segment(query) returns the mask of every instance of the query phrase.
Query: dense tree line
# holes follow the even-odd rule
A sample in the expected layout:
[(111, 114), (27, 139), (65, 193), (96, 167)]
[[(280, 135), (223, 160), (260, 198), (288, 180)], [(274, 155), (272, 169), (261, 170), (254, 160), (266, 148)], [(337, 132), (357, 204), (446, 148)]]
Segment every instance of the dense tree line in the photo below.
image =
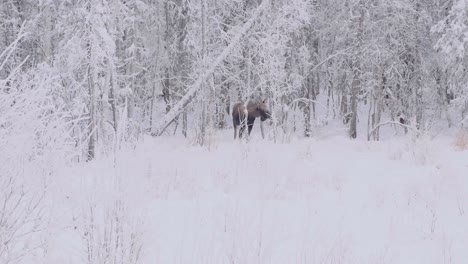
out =
[[(330, 119), (341, 119), (349, 128), (349, 136), (355, 138), (360, 132), (372, 139), (379, 139), (379, 129), (383, 123), (397, 123), (418, 130), (430, 129), (436, 121), (444, 120), (445, 125), (462, 127), (468, 110), (468, 61), (465, 50), (468, 40), (468, 8), (465, 0), (386, 0), (263, 0), (264, 10), (251, 21), (263, 1), (231, 0), (112, 0), (19, 1), (5, 0), (0, 5), (0, 94), (1, 101), (0, 134), (20, 134), (27, 130), (36, 139), (35, 152), (52, 142), (61, 142), (74, 148), (74, 159), (92, 159), (96, 154), (116, 150), (123, 143), (136, 141), (141, 135), (158, 129), (157, 124), (189, 91), (198, 80), (200, 85), (190, 102), (180, 109), (163, 133), (189, 135), (202, 145), (213, 131), (230, 126), (229, 111), (233, 103), (254, 98), (267, 98), (274, 117), (271, 137), (284, 139), (293, 132), (311, 137), (315, 126), (327, 124)], [(227, 54), (222, 54), (250, 20), (252, 24)], [(221, 56), (226, 56), (210, 73), (208, 68)], [(357, 123), (367, 123), (367, 131), (358, 131)], [(34, 122), (22, 121), (22, 118), (33, 118)]]

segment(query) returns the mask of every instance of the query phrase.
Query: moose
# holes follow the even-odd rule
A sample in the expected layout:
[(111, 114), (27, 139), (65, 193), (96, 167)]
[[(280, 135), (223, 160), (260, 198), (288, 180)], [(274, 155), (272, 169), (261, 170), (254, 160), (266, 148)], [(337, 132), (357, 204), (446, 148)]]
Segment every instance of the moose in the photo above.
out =
[(257, 117), (261, 117), (261, 121), (265, 121), (266, 119), (271, 118), (271, 113), (268, 109), (266, 103), (266, 98), (262, 101), (249, 101), (246, 107), (243, 102), (236, 103), (233, 107), (232, 115), (233, 119), (234, 133), (234, 139), (236, 139), (238, 127), (240, 126), (239, 133), (239, 139), (241, 139), (244, 131), (247, 125), (248, 129), (248, 135), (250, 136), (251, 131), (253, 127), (254, 122)]

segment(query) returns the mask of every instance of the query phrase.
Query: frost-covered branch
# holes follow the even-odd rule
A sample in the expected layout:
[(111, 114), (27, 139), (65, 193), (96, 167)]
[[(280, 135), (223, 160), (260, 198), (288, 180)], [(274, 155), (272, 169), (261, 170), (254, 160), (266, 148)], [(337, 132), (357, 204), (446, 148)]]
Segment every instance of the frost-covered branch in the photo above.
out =
[(5, 48), (0, 55), (0, 60), (3, 60), (1, 64), (0, 65), (0, 71), (3, 70), (10, 57), (16, 49), (19, 43), (19, 42), (28, 34), (24, 32), (25, 25), (27, 21), (24, 21), (20, 28), (19, 32), (16, 37), (15, 40), (10, 43), (8, 47)]
[(370, 140), (370, 137), (382, 126), (395, 124), (393, 125), (399, 125), (403, 127), (411, 130), (415, 132), (419, 131), (418, 130), (416, 127), (404, 124), (400, 122), (392, 121), (386, 121), (388, 122), (384, 122), (377, 125), (368, 133), (368, 140)]

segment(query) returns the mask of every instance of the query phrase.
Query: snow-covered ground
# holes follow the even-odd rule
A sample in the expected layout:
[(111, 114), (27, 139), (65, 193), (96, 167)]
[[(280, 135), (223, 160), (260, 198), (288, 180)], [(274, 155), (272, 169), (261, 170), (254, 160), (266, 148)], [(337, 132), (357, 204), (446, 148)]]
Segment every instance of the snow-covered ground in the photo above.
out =
[(212, 139), (211, 148), (192, 146), (188, 140), (179, 138), (146, 138), (136, 149), (123, 152), (115, 157), (63, 169), (51, 189), (54, 210), (46, 255), (47, 263), (84, 263), (91, 257), (99, 263), (118, 263), (104, 261), (117, 251), (125, 258), (140, 255), (140, 263), (464, 263), (468, 256), (468, 151), (457, 151), (453, 145), (453, 137), (413, 140), (410, 136), (382, 142), (352, 141), (343, 136), (327, 136), (310, 139), (296, 139), (284, 144), (258, 139), (258, 134), (247, 144), (232, 141), (230, 130)]

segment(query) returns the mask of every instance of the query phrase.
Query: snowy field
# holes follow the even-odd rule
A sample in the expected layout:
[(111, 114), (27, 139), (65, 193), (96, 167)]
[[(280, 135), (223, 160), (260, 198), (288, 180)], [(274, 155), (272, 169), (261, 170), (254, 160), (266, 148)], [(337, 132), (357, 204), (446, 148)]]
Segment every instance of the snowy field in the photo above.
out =
[[(468, 264), (468, 0), (437, 1), (415, 0), (364, 1), (251, 0), (110, 0), (48, 0), (34, 1), (2, 0), (0, 12), (0, 264), (290, 264), (394, 264)], [(257, 118), (250, 141), (233, 141), (233, 121), (246, 120), (249, 125)]]
[(320, 136), (313, 139), (295, 139), (285, 144), (260, 139), (257, 133), (249, 144), (233, 142), (230, 130), (214, 138), (210, 148), (192, 146), (188, 140), (180, 138), (145, 138), (137, 148), (107, 159), (63, 169), (58, 175), (59, 181), (51, 186), (53, 213), (46, 254), (47, 263), (84, 263), (94, 259), (98, 263), (116, 263), (113, 259), (117, 254), (126, 263), (138, 258), (141, 263), (464, 263), (468, 256), (468, 151), (459, 151), (454, 146), (452, 137), (425, 138), (414, 140), (409, 136), (382, 142), (352, 141), (343, 136)]

